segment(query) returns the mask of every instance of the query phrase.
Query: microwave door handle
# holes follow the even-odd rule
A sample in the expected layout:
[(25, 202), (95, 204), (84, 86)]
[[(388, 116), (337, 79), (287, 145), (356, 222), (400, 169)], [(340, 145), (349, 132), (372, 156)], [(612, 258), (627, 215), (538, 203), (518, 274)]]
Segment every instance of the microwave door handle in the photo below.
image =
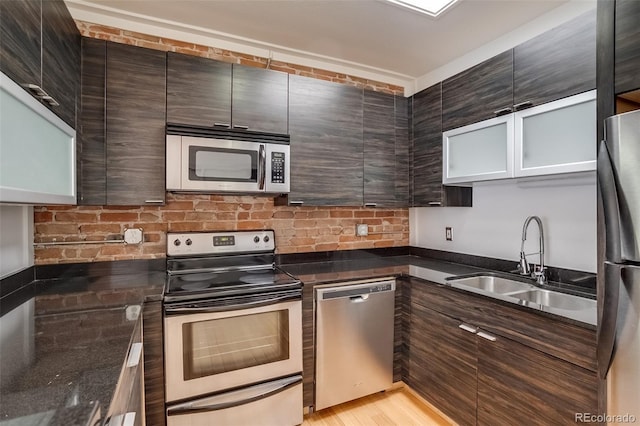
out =
[(265, 146), (261, 143), (259, 150), (259, 190), (263, 190), (265, 186), (266, 170), (266, 157)]

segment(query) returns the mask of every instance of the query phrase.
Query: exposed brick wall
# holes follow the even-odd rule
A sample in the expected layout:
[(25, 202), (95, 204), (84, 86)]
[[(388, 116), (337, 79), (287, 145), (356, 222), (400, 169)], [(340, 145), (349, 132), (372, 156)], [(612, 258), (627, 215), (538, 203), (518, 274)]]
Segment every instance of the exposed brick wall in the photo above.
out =
[[(248, 196), (234, 196), (168, 193), (166, 206), (117, 207), (71, 206), (43, 206), (35, 208), (35, 242), (70, 241), (101, 241), (121, 238), (125, 228), (140, 227), (144, 233), (144, 242), (139, 245), (110, 244), (72, 245), (35, 247), (35, 264), (157, 258), (166, 256), (166, 245), (165, 232), (270, 229), (275, 231), (278, 253), (308, 252), (401, 246), (409, 245), (409, 226), (408, 209), (378, 209), (335, 207), (301, 207), (275, 206), (272, 198)], [(356, 237), (355, 232), (355, 223), (368, 223), (370, 235), (364, 237)]]
[[(176, 52), (209, 58), (217, 60), (262, 68), (266, 67), (268, 59), (213, 47), (206, 46), (129, 31), (107, 26), (89, 23), (81, 21), (75, 21), (83, 36), (143, 47), (158, 50)], [(361, 87), (370, 90), (400, 95), (404, 95), (404, 87), (366, 79), (337, 72), (277, 61), (271, 61), (269, 68), (275, 70), (340, 83)]]
[[(157, 258), (166, 256), (166, 232), (197, 231), (217, 231), (251, 229), (275, 229), (278, 253), (306, 252), (401, 246), (409, 245), (408, 209), (384, 209), (274, 206), (273, 199), (264, 197), (178, 194), (167, 194), (167, 204), (163, 206), (119, 207), (67, 206), (44, 206), (35, 208), (35, 242), (101, 241), (120, 238), (127, 227), (141, 227), (144, 233), (144, 241), (141, 245), (106, 244), (43, 246), (35, 247), (35, 263), (40, 264)], [(100, 25), (77, 21), (78, 28), (84, 36), (155, 49), (195, 55), (251, 66), (266, 67), (267, 59), (211, 47), (171, 40)], [(269, 68), (388, 93), (403, 94), (402, 87), (319, 69), (272, 61)], [(366, 237), (355, 237), (355, 223), (368, 223), (370, 235)]]

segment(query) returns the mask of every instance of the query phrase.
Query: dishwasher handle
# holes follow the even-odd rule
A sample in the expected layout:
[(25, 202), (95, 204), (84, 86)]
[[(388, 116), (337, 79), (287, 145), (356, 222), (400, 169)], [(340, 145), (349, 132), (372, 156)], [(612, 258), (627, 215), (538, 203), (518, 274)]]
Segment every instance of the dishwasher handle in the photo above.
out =
[(354, 296), (350, 296), (349, 298), (352, 303), (360, 303), (364, 302), (369, 299), (369, 294), (361, 294), (363, 295)]
[(325, 300), (338, 299), (343, 299), (348, 298), (353, 303), (361, 303), (366, 301), (371, 294), (394, 292), (396, 287), (395, 279), (382, 280), (365, 282), (360, 281), (341, 283), (337, 286), (321, 288), (316, 289), (317, 300), (320, 302)]

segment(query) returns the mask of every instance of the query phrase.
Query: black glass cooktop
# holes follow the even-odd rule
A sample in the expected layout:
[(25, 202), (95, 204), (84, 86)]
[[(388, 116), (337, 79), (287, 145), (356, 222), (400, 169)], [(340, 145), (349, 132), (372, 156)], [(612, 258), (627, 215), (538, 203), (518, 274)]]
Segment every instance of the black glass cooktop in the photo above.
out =
[(247, 294), (301, 287), (300, 281), (270, 265), (263, 268), (240, 270), (214, 271), (196, 271), (190, 268), (188, 273), (169, 274), (167, 280), (166, 299), (216, 297)]

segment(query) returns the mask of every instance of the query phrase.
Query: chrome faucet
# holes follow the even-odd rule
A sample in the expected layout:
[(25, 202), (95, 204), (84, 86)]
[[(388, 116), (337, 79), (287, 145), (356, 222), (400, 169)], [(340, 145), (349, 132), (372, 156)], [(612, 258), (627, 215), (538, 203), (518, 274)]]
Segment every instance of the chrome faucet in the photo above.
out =
[[(528, 275), (536, 279), (537, 284), (546, 284), (547, 280), (546, 274), (546, 270), (544, 266), (544, 237), (542, 221), (538, 216), (530, 216), (526, 218), (523, 226), (520, 256), (520, 261), (518, 266), (518, 270), (521, 275)], [(527, 255), (524, 251), (524, 246), (526, 238), (528, 226), (532, 220), (535, 220), (539, 229), (539, 251), (536, 253), (528, 253), (531, 254), (539, 254), (539, 268), (536, 272), (534, 265), (534, 271), (531, 270), (526, 258)]]

